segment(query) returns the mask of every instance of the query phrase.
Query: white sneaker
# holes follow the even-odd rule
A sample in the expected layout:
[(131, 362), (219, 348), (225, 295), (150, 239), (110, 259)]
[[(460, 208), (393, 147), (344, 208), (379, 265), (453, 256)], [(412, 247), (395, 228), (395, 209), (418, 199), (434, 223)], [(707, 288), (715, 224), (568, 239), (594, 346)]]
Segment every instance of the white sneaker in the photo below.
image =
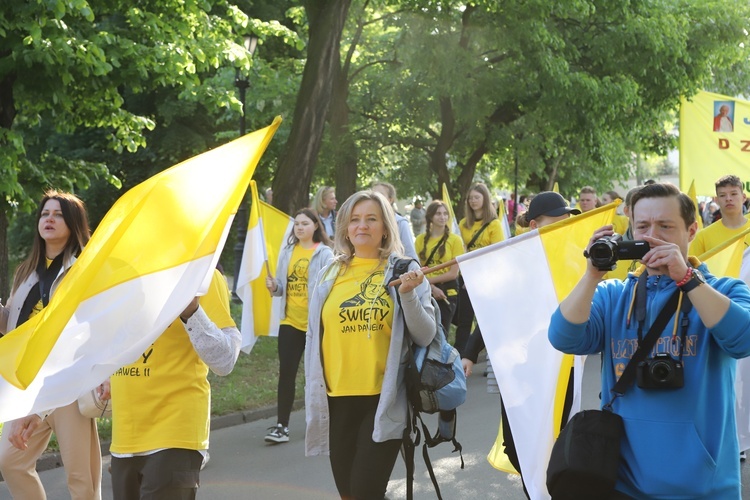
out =
[(271, 427), (270, 426), (268, 434), (264, 437), (266, 442), (279, 443), (284, 443), (289, 441), (289, 429), (281, 424), (277, 424), (277, 426)]

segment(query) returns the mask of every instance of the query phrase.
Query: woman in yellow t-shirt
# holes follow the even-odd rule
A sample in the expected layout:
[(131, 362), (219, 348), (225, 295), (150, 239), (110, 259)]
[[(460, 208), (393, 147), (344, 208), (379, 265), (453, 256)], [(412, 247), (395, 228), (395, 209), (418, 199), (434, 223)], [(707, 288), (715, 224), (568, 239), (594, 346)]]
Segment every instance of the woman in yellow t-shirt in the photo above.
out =
[[(464, 244), (467, 252), (484, 247), (502, 240), (502, 227), (492, 206), (490, 194), (488, 189), (483, 183), (476, 183), (470, 189), (466, 199), (465, 218), (460, 221), (459, 226)], [(466, 346), (475, 316), (466, 288), (461, 279), (460, 284), (457, 316), (458, 321), (454, 346), (462, 355)], [(475, 332), (481, 334), (477, 325)]]
[[(82, 415), (75, 400), (68, 405), (5, 423), (0, 441), (0, 471), (13, 498), (44, 498), (44, 488), (35, 470), (37, 460), (45, 450), (54, 430), (64, 461), (68, 483), (68, 489), (72, 498), (101, 499), (101, 454), (96, 420)], [(46, 307), (57, 287), (89, 240), (90, 232), (84, 203), (73, 194), (50, 190), (45, 193), (37, 209), (37, 226), (30, 254), (19, 266), (15, 273), (10, 297), (4, 306), (0, 305), (0, 336), (19, 326)], [(109, 399), (109, 384), (97, 388), (101, 397)]]
[(398, 259), (405, 257), (393, 208), (382, 194), (370, 190), (354, 193), (342, 206), (338, 214), (335, 238), (335, 261), (322, 274), (310, 301), (309, 323), (305, 357), (306, 385), (306, 455), (330, 455), (331, 470), (341, 498), (383, 498), (393, 468), (398, 455), (407, 421), (407, 402), (404, 378), (409, 342), (424, 346), (433, 339), (437, 328), (429, 288), (417, 262), (411, 262), (408, 271), (401, 275), (398, 288), (388, 286), (387, 282)]
[[(432, 267), (447, 262), (464, 253), (463, 242), (459, 236), (451, 232), (448, 223), (450, 217), (447, 205), (442, 200), (435, 200), (428, 205), (425, 216), (426, 220), (426, 232), (417, 236), (415, 243), (416, 251), (423, 267)], [(448, 268), (430, 273), (427, 278), (431, 286), (431, 291), (440, 308), (442, 324), (445, 332), (448, 332), (458, 301), (458, 265), (454, 264)]]
[(308, 300), (314, 290), (316, 279), (321, 269), (333, 259), (333, 253), (322, 222), (314, 211), (307, 207), (296, 212), (294, 220), (294, 229), (279, 257), (276, 279), (269, 275), (266, 280), (266, 286), (272, 295), (279, 296), (280, 320), (278, 340), (279, 374), (277, 400), (277, 425), (270, 428), (264, 440), (270, 443), (283, 443), (289, 441), (289, 419), (295, 397), (295, 382), (300, 361), (305, 349), (308, 312)]

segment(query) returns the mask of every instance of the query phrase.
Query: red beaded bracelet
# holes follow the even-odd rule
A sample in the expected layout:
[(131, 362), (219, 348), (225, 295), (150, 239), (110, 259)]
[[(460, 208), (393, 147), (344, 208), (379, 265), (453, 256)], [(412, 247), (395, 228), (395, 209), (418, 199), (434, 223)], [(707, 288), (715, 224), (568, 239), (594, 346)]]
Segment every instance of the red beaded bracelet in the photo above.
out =
[(688, 267), (686, 274), (682, 280), (676, 284), (677, 287), (681, 287), (687, 283), (690, 279), (691, 278), (693, 273), (693, 269), (692, 267)]

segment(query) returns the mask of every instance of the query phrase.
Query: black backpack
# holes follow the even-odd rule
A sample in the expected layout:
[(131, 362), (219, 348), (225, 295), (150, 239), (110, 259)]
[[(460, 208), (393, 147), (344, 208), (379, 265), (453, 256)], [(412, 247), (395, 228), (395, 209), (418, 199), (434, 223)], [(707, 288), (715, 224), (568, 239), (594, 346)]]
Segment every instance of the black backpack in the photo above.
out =
[[(466, 400), (466, 381), (459, 354), (447, 341), (442, 326), (439, 307), (434, 298), (431, 299), (435, 313), (436, 331), (435, 337), (428, 347), (416, 346), (407, 339), (410, 352), (410, 356), (405, 375), (410, 416), (403, 436), (402, 451), (406, 467), (407, 479), (407, 499), (413, 499), (414, 451), (424, 437), (423, 457), (438, 498), (442, 498), (427, 449), (432, 448), (443, 442), (452, 442), (454, 446), (453, 452), (459, 451), (462, 470), (464, 466), (461, 444), (455, 439), (456, 425), (456, 408)], [(413, 259), (398, 259), (395, 264), (389, 283), (399, 278), (408, 268)], [(430, 433), (420, 413), (439, 413), (438, 428), (434, 435)], [(396, 294), (400, 306), (400, 296)]]

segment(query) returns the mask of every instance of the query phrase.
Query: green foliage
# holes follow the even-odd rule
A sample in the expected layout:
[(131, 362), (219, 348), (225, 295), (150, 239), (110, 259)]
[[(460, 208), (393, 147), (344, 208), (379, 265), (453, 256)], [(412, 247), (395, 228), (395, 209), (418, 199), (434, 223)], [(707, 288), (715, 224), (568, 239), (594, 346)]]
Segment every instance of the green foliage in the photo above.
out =
[[(672, 117), (682, 95), (691, 95), (699, 89), (720, 83), (722, 89), (746, 89), (748, 58), (746, 54), (748, 5), (740, 2), (703, 2), (688, 0), (610, 2), (601, 0), (480, 2), (414, 1), (373, 3), (364, 11), (365, 27), (357, 46), (349, 83), (349, 105), (362, 160), (359, 166), (362, 179), (385, 178), (394, 181), (403, 197), (436, 189), (442, 176), (465, 187), (474, 178), (512, 184), (515, 162), (518, 157), (520, 182), (533, 190), (548, 188), (557, 180), (571, 192), (585, 184), (602, 182), (602, 187), (632, 174), (634, 154), (662, 153), (675, 142), (666, 134), (664, 123)], [(346, 41), (355, 42), (355, 20), (350, 20)], [(322, 154), (336, 155), (335, 143)]]
[[(239, 43), (243, 34), (253, 33), (262, 38), (278, 38), (297, 49), (303, 46), (295, 32), (276, 21), (264, 22), (250, 18), (235, 6), (221, 0), (193, 2), (166, 0), (139, 2), (137, 6), (125, 1), (78, 0), (73, 2), (37, 0), (22, 2), (15, 0), (3, 4), (0, 10), (0, 82), (12, 84), (12, 93), (2, 104), (18, 114), (13, 121), (2, 125), (0, 141), (3, 145), (0, 161), (0, 191), (14, 201), (24, 201), (24, 187), (18, 181), (20, 169), (35, 173), (43, 185), (46, 181), (39, 171), (55, 170), (59, 164), (41, 155), (25, 164), (27, 147), (51, 130), (64, 136), (88, 130), (101, 130), (105, 132), (97, 141), (97, 146), (108, 148), (118, 153), (134, 152), (146, 145), (146, 132), (155, 130), (157, 120), (170, 120), (169, 109), (165, 107), (163, 116), (156, 108), (134, 106), (131, 97), (165, 91), (174, 102), (200, 103), (202, 110), (231, 110), (236, 113), (241, 109), (231, 82), (234, 67), (246, 73), (253, 68), (253, 60)], [(63, 165), (65, 174), (84, 165)], [(31, 190), (32, 199), (38, 194)]]

